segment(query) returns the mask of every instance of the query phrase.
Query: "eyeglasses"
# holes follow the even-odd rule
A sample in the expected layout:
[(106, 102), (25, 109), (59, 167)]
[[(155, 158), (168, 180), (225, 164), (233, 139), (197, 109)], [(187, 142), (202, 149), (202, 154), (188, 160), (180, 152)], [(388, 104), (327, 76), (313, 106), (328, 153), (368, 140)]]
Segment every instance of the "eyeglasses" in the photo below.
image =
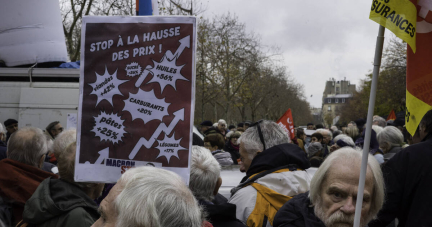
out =
[(258, 133), (260, 138), (260, 140), (263, 145), (263, 151), (266, 150), (266, 146), (265, 144), (263, 135), (261, 130), (260, 123), (263, 122), (263, 119), (260, 120), (250, 125), (249, 128), (251, 128), (257, 126)]

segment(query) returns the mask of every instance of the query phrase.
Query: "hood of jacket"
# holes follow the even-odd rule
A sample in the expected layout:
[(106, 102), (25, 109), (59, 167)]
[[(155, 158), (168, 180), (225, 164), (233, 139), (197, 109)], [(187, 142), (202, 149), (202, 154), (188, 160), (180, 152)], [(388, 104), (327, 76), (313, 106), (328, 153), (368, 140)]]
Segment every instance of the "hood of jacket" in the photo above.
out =
[(89, 213), (96, 216), (98, 215), (97, 205), (82, 189), (77, 186), (61, 179), (56, 179), (48, 178), (43, 181), (32, 196), (27, 202), (23, 214), (23, 219), (27, 222), (33, 224), (41, 224), (48, 220), (66, 213), (76, 208), (81, 207), (85, 209)]
[(299, 146), (292, 144), (287, 143), (274, 146), (262, 152), (255, 156), (247, 172), (247, 177), (265, 170), (270, 170), (282, 166), (295, 164), (298, 168), (303, 169), (307, 169), (311, 166), (305, 153)]

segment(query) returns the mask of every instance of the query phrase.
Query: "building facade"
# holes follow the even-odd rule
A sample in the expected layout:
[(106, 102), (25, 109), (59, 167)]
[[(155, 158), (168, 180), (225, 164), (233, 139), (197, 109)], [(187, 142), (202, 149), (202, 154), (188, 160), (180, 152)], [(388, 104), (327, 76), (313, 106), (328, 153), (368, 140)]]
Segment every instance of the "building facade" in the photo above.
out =
[(328, 81), (326, 81), (326, 85), (323, 93), (322, 104), (322, 120), (326, 127), (330, 127), (336, 124), (340, 117), (341, 108), (352, 98), (356, 88), (355, 84), (351, 84), (349, 80), (343, 79), (345, 80), (336, 81), (333, 77)]

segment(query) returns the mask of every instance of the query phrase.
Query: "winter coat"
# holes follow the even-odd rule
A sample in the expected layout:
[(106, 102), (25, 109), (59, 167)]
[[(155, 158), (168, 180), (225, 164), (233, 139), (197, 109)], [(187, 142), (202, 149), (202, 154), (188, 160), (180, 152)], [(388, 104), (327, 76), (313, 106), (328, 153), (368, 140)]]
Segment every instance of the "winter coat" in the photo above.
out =
[(221, 150), (215, 150), (217, 151), (213, 151), (212, 154), (221, 166), (228, 166), (233, 164), (233, 162), (231, 158), (231, 156), (229, 152), (225, 152)]
[(204, 143), (200, 136), (195, 133), (193, 133), (193, 140), (192, 145), (203, 146), (204, 146)]
[(232, 157), (233, 164), (238, 164), (238, 161), (236, 161), (240, 158), (239, 149), (238, 147), (236, 148), (233, 146), (230, 140), (228, 140), (225, 145), (224, 150), (230, 153), (231, 155), (231, 159)]
[[(304, 151), (300, 149), (297, 145), (287, 143), (272, 147), (256, 155), (251, 164), (246, 176), (242, 181), (243, 182), (258, 173), (268, 170), (270, 170), (288, 165), (295, 165), (300, 169), (306, 169), (311, 167)], [(271, 190), (278, 194), (285, 196), (291, 197), (309, 190), (310, 181), (312, 177), (306, 171), (299, 170), (295, 171), (273, 172), (255, 181), (258, 185)], [(229, 203), (235, 204), (237, 206), (236, 217), (244, 223), (246, 223), (252, 213), (256, 214), (260, 212), (261, 207), (255, 207), (257, 203), (257, 198), (262, 197), (256, 188), (251, 185), (249, 185), (238, 190), (229, 200)], [(271, 226), (269, 221), (266, 226)]]
[(386, 152), (384, 155), (384, 161), (386, 162), (392, 158), (395, 154), (402, 150), (402, 147), (393, 147), (389, 150), (391, 151)]
[(0, 160), (6, 159), (7, 157), (7, 148), (6, 144), (2, 141), (0, 139)]
[(430, 134), (421, 142), (407, 147), (396, 154), (382, 167), (386, 188), (386, 200), (383, 207), (378, 214), (378, 219), (374, 220), (369, 223), (369, 227), (385, 226), (396, 218), (399, 220), (399, 227), (408, 226), (432, 226), (432, 207), (430, 203), (432, 200), (432, 195), (431, 191), (432, 187), (432, 134)]
[(0, 161), (0, 195), (4, 201), (11, 205), (12, 209), (13, 217), (12, 223), (16, 224), (22, 219), (22, 215), (26, 201), (29, 199), (43, 180), (50, 177), (57, 178), (57, 175), (44, 171), (36, 167), (25, 164), (7, 158)]
[(98, 206), (81, 188), (76, 185), (60, 179), (45, 179), (39, 186), (35, 192), (25, 205), (23, 216), (23, 220), (31, 226), (46, 227), (71, 227), (78, 226), (82, 227), (91, 226), (100, 216), (98, 212)]
[(317, 217), (315, 215), (314, 211), (314, 207), (310, 206), (311, 202), (308, 196), (310, 192), (306, 192), (298, 195), (293, 198), (283, 205), (281, 209), (277, 213), (274, 220), (274, 227), (325, 227), (324, 223)]
[(216, 204), (211, 202), (205, 201), (200, 200), (199, 203), (207, 214), (207, 220), (215, 227), (245, 227), (245, 226), (241, 221), (236, 218), (236, 206), (233, 204), (228, 203)]

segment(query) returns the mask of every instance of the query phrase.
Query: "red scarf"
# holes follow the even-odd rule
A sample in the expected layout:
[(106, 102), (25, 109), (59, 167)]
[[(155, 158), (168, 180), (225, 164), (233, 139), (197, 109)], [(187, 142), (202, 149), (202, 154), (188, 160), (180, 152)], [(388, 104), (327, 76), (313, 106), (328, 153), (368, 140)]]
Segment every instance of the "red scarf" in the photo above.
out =
[(239, 149), (239, 145), (237, 145), (233, 144), (230, 140), (231, 145), (234, 149), (238, 151)]

